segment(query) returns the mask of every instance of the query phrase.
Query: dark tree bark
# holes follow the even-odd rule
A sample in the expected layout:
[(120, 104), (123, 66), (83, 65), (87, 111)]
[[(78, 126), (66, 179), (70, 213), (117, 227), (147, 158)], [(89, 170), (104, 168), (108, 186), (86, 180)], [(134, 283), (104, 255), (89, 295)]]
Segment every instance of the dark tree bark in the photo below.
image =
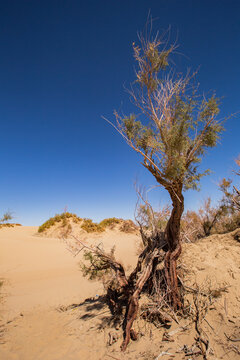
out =
[[(125, 351), (130, 340), (132, 332), (135, 332), (132, 328), (134, 320), (136, 319), (139, 307), (139, 299), (144, 286), (148, 283), (150, 278), (154, 276), (155, 269), (159, 262), (160, 250), (164, 248), (167, 244), (167, 251), (165, 257), (165, 275), (167, 287), (168, 299), (175, 310), (180, 309), (182, 307), (180, 295), (178, 287), (177, 268), (177, 261), (181, 253), (180, 230), (180, 223), (182, 214), (184, 210), (184, 199), (182, 193), (182, 187), (181, 185), (169, 191), (171, 196), (173, 208), (168, 222), (164, 234), (157, 232), (148, 238), (142, 231), (141, 234), (145, 248), (139, 256), (137, 265), (127, 279), (123, 270), (120, 265), (114, 264), (115, 272), (118, 268), (117, 274), (121, 290), (118, 294), (118, 299), (121, 299), (121, 306), (126, 306), (125, 318), (123, 326), (124, 334), (124, 339), (121, 347), (122, 351)], [(114, 302), (118, 301), (115, 296)], [(119, 305), (116, 304), (117, 309)]]
[(180, 223), (182, 214), (184, 210), (184, 199), (182, 193), (182, 184), (166, 189), (170, 192), (173, 208), (164, 233), (160, 232), (159, 229), (155, 229), (150, 235), (145, 234), (141, 227), (140, 230), (143, 243), (145, 247), (139, 257), (135, 268), (129, 276), (126, 276), (123, 266), (110, 256), (97, 250), (97, 252), (115, 272), (118, 287), (109, 288), (107, 294), (109, 306), (113, 314), (117, 317), (123, 313), (123, 309), (126, 309), (123, 324), (124, 338), (121, 347), (122, 351), (125, 351), (131, 338), (136, 335), (132, 327), (137, 315), (139, 307), (139, 299), (144, 287), (150, 294), (153, 283), (153, 279), (158, 282), (157, 278), (154, 278), (157, 265), (163, 260), (164, 256), (163, 248), (166, 252), (165, 257), (165, 276), (167, 287), (167, 293), (169, 302), (175, 310), (181, 309), (182, 305), (178, 287), (177, 268), (177, 261), (181, 253), (180, 230)]
[(167, 224), (165, 231), (165, 235), (168, 246), (168, 250), (165, 257), (165, 273), (166, 281), (169, 293), (169, 300), (175, 310), (180, 309), (182, 306), (178, 287), (177, 270), (177, 261), (181, 253), (180, 228), (181, 217), (183, 213), (184, 209), (184, 198), (182, 194), (182, 188), (181, 186), (177, 188), (175, 192), (174, 190), (169, 190), (173, 206), (170, 218)]
[[(130, 340), (131, 335), (131, 331), (133, 323), (137, 316), (139, 305), (139, 298), (143, 288), (152, 273), (154, 259), (158, 256), (159, 250), (155, 245), (155, 248), (147, 252), (143, 251), (143, 257), (139, 259), (137, 266), (138, 271), (134, 270), (134, 271), (130, 276), (129, 280), (130, 290), (127, 309), (126, 310), (124, 330), (124, 338), (123, 342), (121, 346), (122, 351), (125, 351), (128, 344)], [(132, 285), (136, 282), (135, 286)], [(132, 279), (135, 278), (135, 281)]]

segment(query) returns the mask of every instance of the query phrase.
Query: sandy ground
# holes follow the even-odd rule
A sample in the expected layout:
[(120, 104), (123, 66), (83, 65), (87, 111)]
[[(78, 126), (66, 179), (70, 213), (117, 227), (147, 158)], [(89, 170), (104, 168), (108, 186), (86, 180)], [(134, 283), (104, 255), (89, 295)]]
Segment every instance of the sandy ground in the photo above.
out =
[[(187, 350), (193, 342), (196, 335), (193, 324), (189, 324), (188, 318), (179, 323), (173, 323), (169, 331), (170, 335), (175, 333), (171, 342), (163, 342), (162, 338), (166, 329), (159, 329), (139, 319), (135, 323), (135, 328), (141, 336), (137, 342), (131, 342), (125, 354), (121, 353), (119, 349), (122, 338), (122, 329), (117, 330), (110, 326), (111, 315), (103, 300), (103, 292), (101, 284), (89, 281), (82, 277), (78, 266), (79, 258), (75, 258), (67, 251), (64, 243), (59, 239), (36, 236), (37, 227), (14, 227), (0, 230), (0, 276), (5, 282), (1, 291), (0, 312), (0, 360), (103, 360), (107, 359), (124, 360), (141, 359), (145, 360), (178, 359), (199, 359), (203, 357), (185, 356), (183, 345)], [(226, 289), (212, 304), (202, 325), (204, 333), (211, 343), (208, 359), (240, 359), (240, 342), (233, 342), (227, 339), (226, 335), (239, 341), (240, 335), (240, 294), (239, 290), (240, 278), (240, 244), (233, 239), (233, 235), (215, 235), (196, 244), (185, 245), (181, 261), (183, 269), (188, 269), (185, 279), (186, 284), (192, 287), (195, 281), (202, 288), (218, 289), (222, 287)], [(132, 267), (135, 263), (138, 239), (137, 235), (120, 233), (116, 231), (106, 231), (105, 233), (88, 240), (89, 244), (102, 241), (106, 249), (110, 249), (112, 245), (116, 244), (116, 256), (126, 266)], [(111, 346), (106, 346), (112, 335), (118, 340)]]
[(56, 306), (71, 301), (78, 301), (87, 297), (95, 294), (96, 284), (90, 283), (85, 279), (83, 279), (77, 265), (78, 259), (74, 259), (71, 254), (67, 251), (63, 243), (58, 239), (42, 238), (34, 235), (37, 231), (37, 227), (19, 227), (1, 230), (0, 235), (1, 252), (0, 259), (0, 276), (8, 281), (4, 289), (7, 294), (4, 305), (7, 310), (7, 316), (11, 318), (19, 313), (42, 307)]
[[(96, 282), (91, 282), (82, 277), (78, 264), (80, 258), (74, 258), (60, 239), (36, 236), (38, 227), (21, 227), (0, 229), (0, 277), (4, 279), (3, 294), (0, 313), (2, 324), (7, 324), (7, 330), (4, 336), (4, 340), (0, 347), (0, 360), (20, 359), (24, 360), (37, 359), (79, 359), (79, 351), (82, 359), (89, 359), (89, 350), (94, 344), (94, 338), (82, 348), (77, 340), (76, 345), (70, 336), (66, 336), (70, 330), (65, 327), (68, 320), (63, 315), (56, 311), (58, 307), (75, 303), (79, 303), (90, 297), (98, 297), (102, 292), (102, 285)], [(126, 265), (135, 262), (137, 235), (114, 234), (110, 231), (104, 234), (104, 247), (109, 250), (115, 243), (119, 242), (117, 253), (118, 258)], [(100, 238), (95, 236), (93, 243), (101, 242)], [(74, 350), (77, 344), (78, 350)], [(84, 336), (81, 337), (84, 343)], [(88, 349), (84, 353), (84, 348)]]

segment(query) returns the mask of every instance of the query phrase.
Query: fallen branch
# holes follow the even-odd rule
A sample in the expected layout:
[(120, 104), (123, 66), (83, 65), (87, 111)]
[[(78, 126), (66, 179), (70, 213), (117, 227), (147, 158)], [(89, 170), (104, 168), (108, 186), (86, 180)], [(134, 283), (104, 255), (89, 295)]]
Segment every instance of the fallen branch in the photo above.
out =
[(236, 342), (240, 342), (240, 339), (234, 339), (230, 338), (224, 331), (224, 334), (229, 341)]

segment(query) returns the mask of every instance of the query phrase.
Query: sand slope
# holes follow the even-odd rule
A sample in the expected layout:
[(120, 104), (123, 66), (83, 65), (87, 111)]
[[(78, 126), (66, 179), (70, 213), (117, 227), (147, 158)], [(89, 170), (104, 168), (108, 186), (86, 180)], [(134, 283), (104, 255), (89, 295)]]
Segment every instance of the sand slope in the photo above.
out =
[[(67, 251), (65, 244), (59, 239), (36, 236), (37, 227), (22, 227), (0, 229), (0, 277), (4, 279), (3, 296), (0, 313), (1, 319), (1, 324), (7, 324), (7, 330), (4, 336), (4, 344), (0, 345), (0, 360), (19, 359), (77, 359), (71, 348), (71, 338), (66, 337), (67, 332), (63, 315), (56, 311), (57, 306), (78, 303), (89, 297), (94, 297), (102, 292), (102, 284), (91, 282), (81, 276), (78, 265), (80, 258), (74, 258), (71, 253)], [(106, 231), (104, 235), (104, 247), (109, 250), (114, 244), (118, 243), (117, 256), (125, 265), (133, 263), (135, 258), (137, 236), (122, 233), (116, 234), (112, 231)], [(98, 243), (102, 241), (100, 236), (89, 237), (89, 243)], [(79, 349), (83, 356), (83, 349)]]
[[(127, 359), (156, 359), (160, 353), (159, 359), (190, 359), (195, 357), (186, 357), (183, 351), (183, 345), (190, 347), (196, 335), (193, 324), (189, 324), (189, 320), (184, 320), (179, 324), (173, 323), (169, 332), (177, 330), (171, 342), (161, 342), (165, 328), (158, 329), (138, 318), (134, 326), (141, 335), (139, 341), (130, 343), (125, 355), (119, 351), (122, 335), (121, 329), (117, 330), (110, 326), (111, 315), (103, 300), (101, 284), (89, 281), (82, 277), (78, 267), (79, 258), (75, 258), (67, 251), (64, 243), (60, 239), (36, 236), (37, 227), (18, 227), (0, 230), (0, 276), (6, 280), (3, 287), (0, 314), (2, 334), (0, 338), (0, 360), (48, 360)], [(203, 287), (209, 286), (216, 289), (222, 286), (227, 288), (214, 302), (203, 323), (203, 329), (210, 341), (209, 359), (239, 359), (237, 351), (240, 347), (240, 342), (230, 342), (224, 333), (236, 339), (240, 338), (240, 294), (239, 290), (240, 278), (240, 244), (233, 238), (234, 234), (212, 236), (197, 243), (184, 245), (183, 254), (181, 261), (185, 274), (186, 285), (193, 286), (195, 281)], [(121, 260), (125, 266), (133, 267), (136, 260), (136, 251), (138, 244), (138, 235), (110, 231), (88, 238), (88, 244), (102, 242), (105, 248), (110, 249), (115, 243), (117, 258)], [(111, 347), (106, 345), (113, 334), (117, 340)], [(180, 327), (186, 326), (185, 331)]]

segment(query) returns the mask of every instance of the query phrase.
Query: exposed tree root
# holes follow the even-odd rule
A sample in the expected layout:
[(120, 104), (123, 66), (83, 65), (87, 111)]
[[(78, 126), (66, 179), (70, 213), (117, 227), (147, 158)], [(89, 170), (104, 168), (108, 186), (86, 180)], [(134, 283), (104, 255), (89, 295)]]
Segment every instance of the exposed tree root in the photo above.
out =
[[(165, 277), (164, 281), (159, 277), (157, 269), (158, 264), (164, 260), (164, 253), (162, 249), (166, 247), (166, 234), (155, 229), (148, 236), (144, 231), (140, 225), (140, 230), (143, 243), (145, 247), (138, 259), (137, 266), (127, 278), (123, 265), (115, 259), (113, 250), (108, 254), (99, 246), (94, 248), (88, 246), (79, 239), (74, 238), (76, 251), (79, 253), (79, 249), (84, 250), (88, 253), (94, 254), (87, 259), (92, 263), (85, 274), (89, 275), (92, 270), (94, 274), (106, 272), (110, 273), (110, 279), (107, 283), (107, 298), (109, 307), (113, 315), (120, 320), (124, 318), (123, 324), (124, 338), (120, 350), (125, 351), (131, 338), (135, 340), (137, 336), (132, 327), (134, 322), (138, 314), (139, 306), (139, 299), (143, 290), (149, 294), (156, 293), (158, 297), (158, 303), (162, 301), (168, 306), (172, 306), (174, 310), (181, 309), (181, 301), (178, 289), (178, 281), (176, 269), (176, 262), (181, 252), (181, 248), (180, 243), (176, 242), (177, 246), (168, 250), (165, 256)], [(162, 316), (161, 309), (162, 304), (159, 308), (159, 316)], [(161, 291), (166, 295), (160, 296)], [(75, 249), (73, 245), (71, 249)]]
[(169, 300), (173, 307), (175, 311), (182, 308), (182, 305), (178, 288), (177, 267), (177, 260), (181, 253), (181, 247), (180, 242), (178, 246), (173, 252), (169, 251), (167, 252), (165, 258), (165, 274), (167, 285), (169, 292)]
[(125, 318), (126, 322), (123, 342), (121, 346), (122, 351), (125, 351), (128, 344), (130, 340), (130, 334), (132, 326), (133, 323), (137, 316), (139, 305), (139, 297), (143, 287), (149, 278), (152, 272), (153, 264), (153, 262), (158, 253), (158, 249), (156, 247), (151, 253), (147, 253), (147, 255), (144, 262), (141, 263), (142, 267), (142, 272), (139, 274), (138, 272), (138, 280), (137, 280), (133, 294), (130, 296)]

